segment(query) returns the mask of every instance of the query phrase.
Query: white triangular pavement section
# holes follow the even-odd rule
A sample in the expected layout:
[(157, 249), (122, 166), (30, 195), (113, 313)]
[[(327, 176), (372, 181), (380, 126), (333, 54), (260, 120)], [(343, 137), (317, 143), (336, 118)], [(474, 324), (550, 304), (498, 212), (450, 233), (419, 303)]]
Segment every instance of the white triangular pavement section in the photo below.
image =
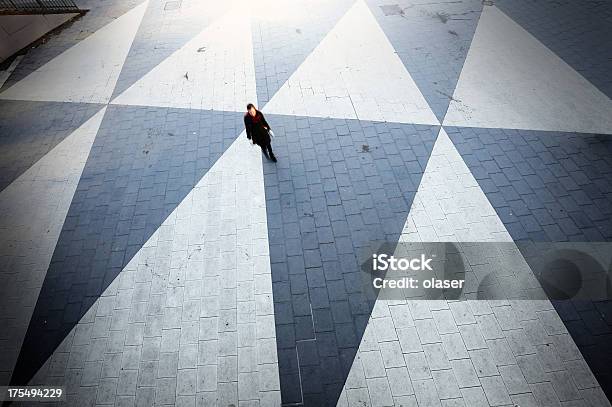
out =
[(0, 95), (0, 99), (96, 103), (108, 103), (113, 91), (120, 73), (148, 4), (147, 0), (56, 57), (8, 89)]
[[(149, 344), (159, 346), (161, 337), (161, 352), (167, 352), (166, 346), (181, 346), (181, 351), (193, 356), (186, 364), (205, 379), (197, 388), (206, 391), (201, 405), (238, 405), (236, 394), (228, 390), (225, 376), (216, 375), (218, 364), (237, 364), (245, 372), (233, 378), (245, 399), (260, 400), (261, 406), (280, 406), (280, 392), (264, 184), (261, 151), (247, 142), (244, 131), (153, 234), (93, 305), (36, 375), (30, 383), (48, 383), (52, 375), (56, 383), (65, 383), (68, 394), (90, 391), (85, 387), (105, 385), (97, 380), (93, 383), (70, 379), (74, 376), (80, 376), (89, 365), (102, 363), (113, 356), (102, 352), (95, 353), (82, 352), (83, 346), (110, 335), (108, 346), (115, 343), (113, 352), (129, 352), (134, 349), (131, 340), (124, 340), (127, 331)], [(159, 387), (155, 390), (160, 399), (174, 399), (175, 387)], [(148, 360), (144, 351), (138, 353), (136, 365), (145, 368)], [(70, 363), (58, 364), (67, 355)], [(121, 326), (109, 321), (125, 321)]]
[(209, 110), (244, 111), (247, 103), (256, 103), (256, 88), (250, 20), (247, 6), (232, 10), (206, 28), (199, 34), (171, 55), (111, 102), (115, 104), (155, 106)]
[(495, 128), (503, 128), (612, 134), (612, 101), (549, 49), (497, 8), (493, 6), (485, 6), (443, 125)]
[(481, 188), (443, 128), (441, 128), (411, 207), (400, 241), (421, 241), (428, 242), (449, 241), (478, 242), (487, 241), (512, 242), (511, 237)]
[[(533, 351), (540, 342), (531, 343), (527, 334), (534, 325), (541, 326), (540, 315), (561, 329), (551, 334), (541, 330), (553, 356), (573, 362), (563, 365), (564, 372), (571, 376), (583, 374), (597, 383), (589, 368), (550, 302), (546, 300), (472, 300), (451, 302), (444, 300), (406, 299), (383, 300), (379, 294), (337, 405), (344, 407), (356, 405), (393, 405), (393, 398), (414, 394), (418, 405), (439, 405), (441, 399), (449, 397), (435, 391), (439, 385), (458, 389), (456, 381), (476, 373), (472, 366), (478, 367), (483, 357), (497, 361), (496, 351), (510, 351), (506, 342), (516, 346), (518, 340), (525, 339), (520, 345)], [(441, 128), (399, 241), (407, 242), (512, 242), (511, 237), (443, 128)], [(507, 245), (500, 259), (502, 265), (511, 265), (512, 271), (502, 268), (495, 270), (497, 278), (511, 278), (513, 272), (524, 288), (538, 289), (537, 281), (516, 246)], [(465, 344), (486, 333), (488, 339), (495, 326), (499, 330), (495, 337), (503, 340), (485, 342), (491, 348), (469, 353)], [(385, 375), (374, 385), (369, 378), (376, 361), (381, 366), (384, 360)], [(473, 253), (469, 260), (477, 260), (473, 264), (479, 265), (483, 254), (488, 262), (492, 253)], [(498, 398), (511, 401), (503, 386)], [(443, 365), (454, 370), (439, 371)], [(465, 363), (454, 363), (461, 358)], [(479, 270), (483, 275), (489, 270)]]
[(284, 84), (265, 107), (267, 113), (355, 119), (424, 124), (434, 125), (439, 123), (426, 101), (367, 6), (363, 1), (359, 0), (342, 18)]
[(11, 331), (10, 340), (2, 345), (3, 356), (0, 360), (0, 377), (8, 378), (12, 373), (54, 250), (80, 178), (91, 148), (106, 110), (104, 107), (44, 156), (0, 193), (0, 256), (3, 260), (0, 266), (0, 309), (3, 310), (0, 317), (0, 326)]

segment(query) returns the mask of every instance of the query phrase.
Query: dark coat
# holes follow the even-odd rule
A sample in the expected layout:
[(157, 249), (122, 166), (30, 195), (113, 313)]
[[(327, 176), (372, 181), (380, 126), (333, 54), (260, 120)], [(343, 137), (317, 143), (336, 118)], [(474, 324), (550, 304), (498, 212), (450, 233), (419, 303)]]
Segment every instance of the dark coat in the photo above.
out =
[(247, 112), (244, 117), (244, 122), (248, 140), (249, 139), (252, 139), (254, 143), (263, 146), (269, 145), (271, 141), (268, 131), (270, 127), (265, 119), (264, 115), (259, 111), (257, 111), (255, 118)]

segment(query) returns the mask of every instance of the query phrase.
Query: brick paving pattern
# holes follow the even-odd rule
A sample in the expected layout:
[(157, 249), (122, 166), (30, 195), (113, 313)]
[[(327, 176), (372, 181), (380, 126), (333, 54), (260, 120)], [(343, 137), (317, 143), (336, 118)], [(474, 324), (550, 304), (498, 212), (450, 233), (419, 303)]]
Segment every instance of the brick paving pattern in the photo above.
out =
[(279, 365), (284, 402), (312, 405), (332, 405), (337, 399), (357, 349), (373, 304), (372, 299), (359, 294), (363, 291), (359, 260), (359, 254), (374, 241), (397, 241), (433, 144), (437, 127), (424, 126), (270, 115), (267, 119), (277, 134), (274, 143), (278, 155), (286, 158), (277, 164), (268, 163), (264, 166), (272, 272), (279, 353)]
[[(20, 369), (16, 370), (15, 377), (26, 378), (34, 374), (76, 324), (160, 225), (229, 146), (240, 131), (241, 115), (234, 112), (194, 112), (160, 108), (118, 108), (110, 106), (108, 110), (93, 147), (77, 188), (49, 267), (23, 348), (27, 349)], [(41, 336), (48, 338), (43, 347), (38, 340)]]
[[(533, 242), (607, 243), (612, 240), (612, 151), (605, 113), (612, 107), (610, 48), (612, 8), (608, 2), (466, 0), (431, 3), (380, 0), (221, 2), (203, 4), (195, 0), (103, 1), (83, 0), (78, 5), (91, 10), (26, 53), (0, 90), (0, 235), (0, 350), (0, 383), (63, 385), (70, 406), (454, 406), (608, 406), (612, 389), (610, 300), (598, 299), (524, 299), (522, 293), (543, 293), (524, 243)], [(469, 287), (463, 300), (376, 299), (364, 287), (362, 262), (371, 257), (374, 243), (399, 242), (504, 242), (515, 270), (487, 270), (479, 261), (465, 263)], [(276, 133), (272, 143), (279, 162), (268, 161), (244, 137), (242, 115), (248, 102), (257, 103)], [(482, 72), (481, 62), (498, 57), (513, 62), (499, 72)], [(497, 23), (507, 38), (492, 35)], [(117, 21), (115, 33), (102, 30)]]
[[(100, 105), (58, 103), (48, 102), (16, 102), (0, 101), (0, 142), (2, 146), (0, 160), (0, 191), (5, 188), (82, 124), (100, 109)], [(28, 116), (28, 120), (23, 119)]]

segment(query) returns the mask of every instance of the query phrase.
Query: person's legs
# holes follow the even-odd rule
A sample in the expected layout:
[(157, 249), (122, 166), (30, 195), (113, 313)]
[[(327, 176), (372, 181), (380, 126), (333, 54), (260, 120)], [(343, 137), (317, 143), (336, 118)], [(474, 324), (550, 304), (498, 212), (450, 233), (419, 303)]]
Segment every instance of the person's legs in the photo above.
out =
[(277, 160), (272, 150), (270, 142), (268, 145), (267, 143), (267, 148), (269, 155), (270, 159), (274, 162), (278, 161)]
[(263, 154), (267, 157), (265, 158), (270, 158), (268, 154), (267, 147), (266, 145), (262, 145), (259, 147), (261, 147)]

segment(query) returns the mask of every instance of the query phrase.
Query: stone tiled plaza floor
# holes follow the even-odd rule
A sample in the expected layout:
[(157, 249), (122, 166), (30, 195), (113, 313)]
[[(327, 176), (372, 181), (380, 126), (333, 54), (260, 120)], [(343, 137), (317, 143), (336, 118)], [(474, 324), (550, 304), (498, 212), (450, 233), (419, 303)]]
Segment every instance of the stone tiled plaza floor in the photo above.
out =
[[(65, 386), (69, 406), (468, 406), (610, 406), (612, 391), (612, 304), (605, 296), (584, 299), (532, 297), (527, 293), (543, 293), (524, 243), (566, 243), (603, 247), (596, 263), (606, 277), (612, 260), (612, 175), (612, 3), (603, 1), (539, 0), (466, 0), (431, 2), (404, 0), (280, 0), (207, 2), (196, 0), (79, 1), (89, 12), (26, 53), (0, 87), (0, 369), (0, 384)], [(472, 258), (467, 267), (471, 285), (462, 299), (378, 298), (363, 288), (363, 253), (379, 242), (436, 242), (501, 244), (512, 267), (489, 270)], [(247, 102), (257, 104), (274, 130), (273, 146), (279, 162), (270, 162), (244, 137), (243, 116)]]

